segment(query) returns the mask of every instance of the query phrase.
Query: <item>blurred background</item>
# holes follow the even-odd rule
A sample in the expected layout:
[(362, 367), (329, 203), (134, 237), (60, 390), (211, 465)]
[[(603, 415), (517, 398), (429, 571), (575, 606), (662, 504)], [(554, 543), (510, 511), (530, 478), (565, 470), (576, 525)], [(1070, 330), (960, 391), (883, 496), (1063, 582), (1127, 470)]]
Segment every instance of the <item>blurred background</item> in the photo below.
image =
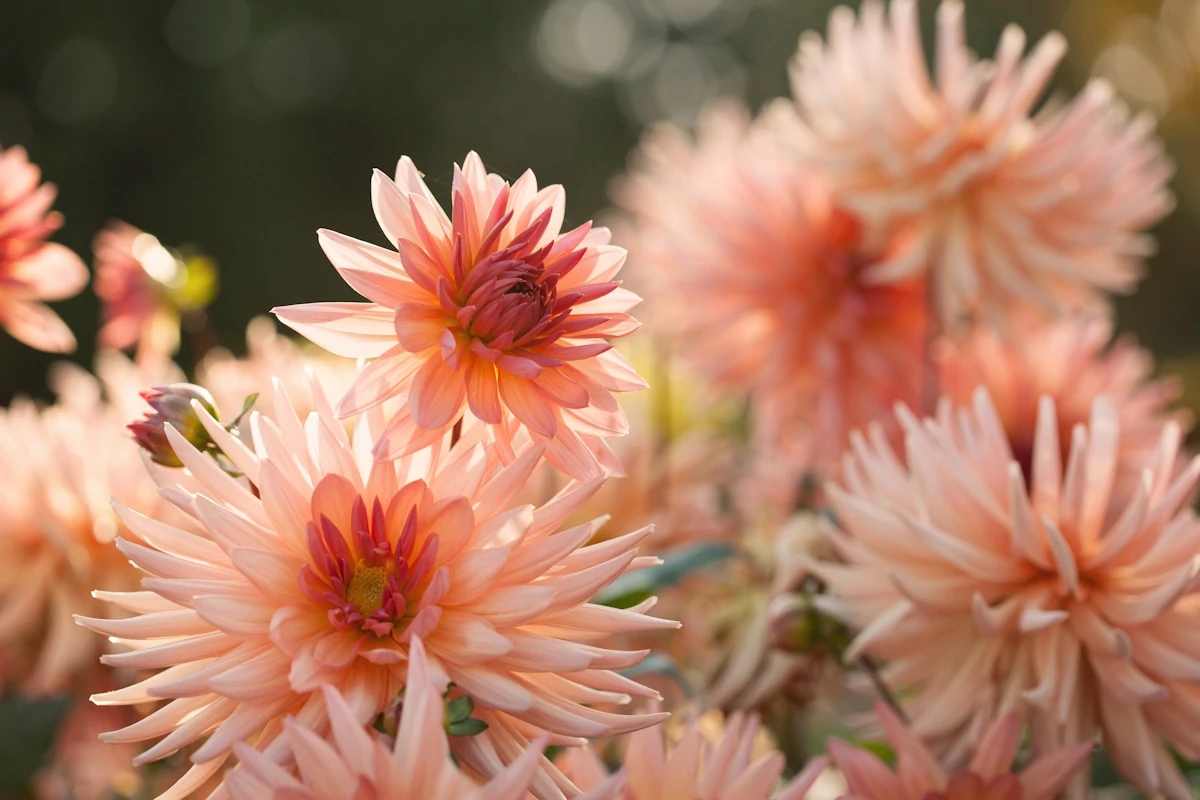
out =
[[(57, 238), (91, 261), (90, 239), (110, 217), (122, 218), (173, 245), (193, 243), (219, 262), (223, 285), (211, 313), (220, 342), (238, 351), (248, 319), (282, 303), (356, 298), (319, 251), (314, 230), (322, 226), (381, 243), (368, 198), (371, 169), (392, 170), (400, 154), (411, 155), (436, 193), (447, 199), (452, 165), (474, 148), (493, 171), (512, 177), (531, 167), (542, 185), (557, 182), (568, 188), (568, 224), (606, 215), (607, 189), (645, 125), (664, 119), (688, 125), (703, 104), (716, 96), (741, 97), (753, 108), (788, 91), (785, 66), (803, 29), (823, 28), (833, 0), (455, 0), (451, 2), (267, 2), (263, 0), (109, 0), (7, 0), (0, 60), (0, 145), (23, 144), (58, 190), (66, 225)], [(1022, 25), (1032, 40), (1057, 27), (1072, 44), (1056, 85), (1072, 93), (1093, 74), (1109, 78), (1132, 105), (1154, 112), (1178, 169), (1175, 186), (1181, 208), (1157, 231), (1161, 248), (1138, 295), (1120, 301), (1118, 320), (1193, 385), (1191, 406), (1200, 405), (1200, 372), (1188, 357), (1200, 350), (1200, 272), (1195, 261), (1200, 250), (1200, 83), (1200, 1), (1187, 0), (968, 0), (969, 42), (990, 54), (1005, 23)], [(0, 402), (19, 392), (43, 396), (47, 356), (0, 335)], [(97, 314), (97, 298), (89, 292), (56, 306), (81, 339), (76, 361), (90, 365)], [(928, 33), (935, 3), (920, 3)], [(186, 338), (181, 360), (191, 362)]]

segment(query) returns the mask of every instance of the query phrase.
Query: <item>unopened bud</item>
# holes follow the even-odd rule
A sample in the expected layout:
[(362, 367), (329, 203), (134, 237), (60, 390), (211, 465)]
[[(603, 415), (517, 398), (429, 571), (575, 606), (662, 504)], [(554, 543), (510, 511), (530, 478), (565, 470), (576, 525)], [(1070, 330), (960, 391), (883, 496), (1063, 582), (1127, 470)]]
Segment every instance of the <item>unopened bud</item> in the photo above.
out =
[(182, 463), (166, 438), (165, 427), (169, 423), (188, 441), (199, 450), (203, 452), (216, 447), (191, 404), (192, 399), (198, 401), (205, 410), (215, 418), (219, 418), (215, 401), (208, 391), (197, 385), (185, 383), (178, 383), (167, 386), (154, 387), (141, 393), (141, 397), (154, 409), (143, 417), (127, 426), (141, 447), (147, 451), (156, 463), (170, 467), (182, 467)]
[(819, 615), (808, 596), (801, 594), (786, 594), (775, 598), (768, 607), (769, 623), (769, 636), (771, 644), (774, 649), (792, 653), (809, 653), (819, 642), (820, 624)]

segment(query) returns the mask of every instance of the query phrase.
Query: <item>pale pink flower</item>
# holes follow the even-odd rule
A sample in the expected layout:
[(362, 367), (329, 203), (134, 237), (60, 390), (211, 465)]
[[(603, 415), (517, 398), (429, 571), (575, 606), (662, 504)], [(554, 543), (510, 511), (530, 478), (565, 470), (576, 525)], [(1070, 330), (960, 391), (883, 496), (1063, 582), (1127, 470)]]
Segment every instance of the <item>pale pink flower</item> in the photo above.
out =
[(849, 789), (841, 800), (1053, 800), (1073, 776), (1080, 774), (1093, 747), (1091, 740), (1062, 747), (1030, 763), (1020, 772), (1013, 772), (1013, 763), (1021, 741), (1022, 721), (1016, 712), (1002, 716), (984, 732), (968, 765), (957, 771), (945, 769), (914, 733), (885, 704), (879, 703), (876, 710), (888, 740), (896, 754), (896, 768), (892, 770), (871, 751), (832, 739), (827, 747), (835, 764), (843, 773)]
[[(554, 533), (599, 487), (601, 479), (575, 485), (539, 508), (511, 505), (542, 457), (536, 444), (516, 455), (484, 425), (467, 425), (459, 444), (445, 450), (439, 445), (393, 462), (374, 462), (372, 448), (384, 417), (379, 410), (355, 420), (352, 441), (314, 382), (316, 412), (301, 421), (277, 386), (273, 418), (252, 413), (253, 448), (231, 435), (196, 403), (193, 407), (240, 477), (233, 477), (168, 426), (167, 434), (186, 470), (154, 468), (162, 491), (204, 530), (199, 535), (119, 507), (120, 516), (143, 543), (120, 539), (117, 548), (148, 574), (142, 591), (111, 598), (139, 616), (122, 620), (83, 619), (83, 624), (134, 648), (104, 660), (116, 666), (163, 671), (126, 689), (95, 696), (96, 703), (121, 705), (170, 700), (144, 721), (106, 736), (112, 742), (160, 739), (136, 760), (147, 764), (194, 743), (193, 767), (172, 792), (181, 797), (218, 772), (238, 741), (247, 741), (274, 760), (287, 752), (279, 733), (286, 716), (323, 736), (329, 724), (323, 684), (338, 688), (360, 722), (372, 721), (405, 686), (411, 639), (422, 636), (434, 672), (473, 698), (488, 731), (453, 742), (457, 757), (482, 776), (494, 777), (544, 733), (556, 745), (578, 745), (587, 737), (624, 733), (660, 720), (658, 715), (624, 715), (593, 709), (590, 704), (618, 704), (653, 693), (613, 671), (638, 664), (645, 655), (588, 644), (606, 634), (675, 626), (644, 614), (653, 600), (626, 611), (590, 604), (587, 599), (627, 570), (658, 562), (634, 552), (647, 530), (588, 547), (597, 522)], [(538, 798), (560, 798), (574, 789), (545, 761), (533, 784)]]
[(451, 217), (446, 217), (409, 158), (400, 159), (394, 182), (377, 170), (371, 187), (376, 217), (395, 252), (322, 229), (319, 242), (342, 277), (371, 303), (319, 303), (274, 309), (283, 322), (339, 356), (374, 358), (337, 405), (339, 416), (346, 417), (395, 397), (402, 401), (376, 446), (377, 458), (389, 459), (413, 453), (448, 433), (467, 407), (480, 420), (499, 427), (512, 414), (545, 446), (548, 460), (576, 478), (599, 476), (604, 437), (626, 433), (628, 424), (611, 393), (645, 388), (645, 383), (604, 339), (627, 335), (638, 326), (628, 312), (640, 299), (613, 280), (625, 260), (625, 250), (609, 244), (609, 230), (586, 224), (561, 234), (565, 194), (559, 185), (538, 190), (532, 171), (511, 184), (486, 171), (477, 154), (469, 153), (461, 170), (455, 166)]
[(62, 225), (62, 214), (49, 210), (57, 194), (54, 184), (39, 184), (41, 174), (39, 168), (29, 162), (25, 149), (16, 145), (0, 152), (0, 323), (13, 337), (34, 348), (54, 352), (72, 352), (76, 345), (75, 337), (61, 318), (47, 307), (43, 302), (63, 300), (74, 296), (87, 284), (88, 269), (77, 255), (62, 245), (45, 240)]
[(937, 13), (936, 72), (932, 77), (924, 59), (915, 0), (893, 0), (887, 10), (877, 0), (866, 0), (858, 16), (844, 6), (831, 14), (826, 43), (815, 32), (804, 35), (791, 69), (793, 92), (803, 121), (796, 135), (803, 153), (830, 172), (846, 205), (861, 215), (870, 228), (900, 235), (909, 245), (869, 271), (866, 279), (883, 284), (930, 270), (944, 321), (953, 326), (966, 314), (981, 312), (1000, 322), (1017, 306), (1037, 307), (1044, 312), (1098, 303), (1106, 291), (1130, 292), (1139, 276), (1141, 259), (1154, 248), (1143, 232), (1173, 208), (1166, 182), (1172, 174), (1148, 114), (1133, 119), (1105, 82), (1094, 80), (1078, 98), (1033, 112), (1067, 46), (1059, 33), (1048, 34), (1024, 57), (1025, 35), (1016, 25), (1004, 30), (993, 62), (977, 60), (965, 43), (962, 1), (945, 0)]
[(246, 744), (234, 745), (242, 766), (229, 774), (225, 782), (232, 800), (355, 800), (366, 797), (376, 800), (524, 800), (536, 774), (540, 748), (529, 749), (484, 786), (462, 773), (451, 760), (451, 747), (444, 728), (445, 708), (441, 689), (434, 683), (420, 639), (413, 637), (402, 714), (394, 743), (387, 744), (365, 730), (355, 711), (331, 685), (322, 687), (331, 729), (330, 739), (324, 739), (293, 719), (284, 720), (285, 737), (299, 767), (296, 777)]
[(120, 411), (123, 404), (106, 402), (96, 379), (76, 367), (63, 365), (53, 375), (60, 401), (43, 409), (24, 399), (0, 412), (0, 551), (5, 554), (0, 560), (0, 685), (16, 686), (32, 694), (67, 692), (84, 675), (97, 669), (96, 660), (104, 643), (72, 623), (72, 613), (103, 615), (108, 605), (92, 595), (137, 587), (137, 573), (112, 544), (123, 529), (110, 505), (111, 497), (148, 513), (159, 513), (165, 504), (143, 467), (139, 450), (123, 427), (127, 419)]
[[(753, 715), (733, 714), (726, 719), (714, 736), (706, 736), (706, 719), (702, 718), (693, 723), (673, 746), (667, 747), (665, 726), (641, 730), (628, 737), (623, 763), (624, 785), (603, 796), (610, 800), (802, 800), (825, 766), (825, 759), (815, 759), (784, 787), (779, 786), (784, 764), (784, 756), (773, 748), (761, 755), (755, 751), (760, 731), (759, 719)], [(566, 768), (586, 788), (601, 786), (607, 775), (602, 763), (593, 750), (585, 749), (569, 753)]]
[(652, 130), (634, 156), (631, 173), (616, 185), (613, 199), (630, 214), (630, 254), (647, 298), (647, 315), (654, 332), (718, 389), (752, 392), (756, 426), (764, 443), (796, 439), (798, 426), (810, 441), (811, 458), (822, 465), (837, 460), (850, 430), (886, 413), (896, 400), (915, 401), (920, 390), (922, 348), (927, 329), (922, 280), (876, 286), (862, 279), (871, 266), (887, 256), (885, 248), (865, 239), (858, 221), (833, 202), (827, 180), (813, 167), (800, 162), (776, 137), (773, 123), (790, 111), (781, 107), (752, 125), (741, 107), (721, 105), (708, 109), (701, 118), (696, 139), (667, 124)]
[[(979, 389), (972, 408), (955, 409), (943, 402), (936, 419), (921, 421), (901, 408), (907, 446), (903, 462), (878, 436), (858, 437), (843, 469), (843, 485), (826, 488), (844, 532), (833, 537), (844, 563), (814, 566), (833, 592), (827, 608), (861, 631), (846, 655), (851, 661), (864, 652), (888, 662), (883, 676), (900, 694), (917, 733), (954, 754), (980, 739), (990, 722), (1014, 708), (1030, 718), (1034, 751), (1045, 754), (1065, 744), (1091, 738), (1098, 728), (1116, 767), (1145, 793), (1185, 800), (1190, 794), (1167, 746), (1192, 760), (1200, 756), (1200, 675), (1194, 667), (1200, 633), (1197, 582), (1200, 565), (1200, 523), (1186, 503), (1200, 473), (1200, 458), (1175, 475), (1181, 430), (1168, 422), (1131, 498), (1115, 505), (1111, 497), (1120, 454), (1120, 418), (1111, 398), (1096, 398), (1088, 425), (1075, 425), (1068, 455), (1062, 458), (1054, 400), (1041, 397), (1028, 480), (985, 390)], [(1073, 786), (1071, 797), (1082, 797), (1087, 784)]]
[(1045, 322), (1026, 317), (1019, 322), (1020, 337), (1007, 338), (981, 325), (957, 341), (943, 341), (939, 359), (940, 392), (961, 405), (969, 405), (977, 387), (986, 387), (1008, 438), (1013, 454), (1028, 477), (1034, 448), (1038, 399), (1045, 394), (1054, 399), (1062, 458), (1067, 458), (1075, 425), (1087, 423), (1095, 397), (1107, 395), (1116, 407), (1121, 433), (1113, 494), (1115, 502), (1125, 502), (1136, 488), (1145, 465), (1152, 457), (1165, 423), (1174, 420), (1185, 434), (1192, 426), (1189, 412), (1167, 408), (1182, 392), (1174, 378), (1154, 379), (1154, 357), (1128, 336), (1112, 341), (1112, 323), (1108, 318), (1088, 316)]
[(175, 258), (156, 238), (125, 222), (111, 221), (93, 240), (95, 259), (94, 291), (102, 302), (101, 313), (103, 323), (97, 340), (100, 347), (118, 350), (139, 346), (139, 358), (169, 358), (179, 347), (179, 313), (166, 296), (163, 281), (177, 270)]

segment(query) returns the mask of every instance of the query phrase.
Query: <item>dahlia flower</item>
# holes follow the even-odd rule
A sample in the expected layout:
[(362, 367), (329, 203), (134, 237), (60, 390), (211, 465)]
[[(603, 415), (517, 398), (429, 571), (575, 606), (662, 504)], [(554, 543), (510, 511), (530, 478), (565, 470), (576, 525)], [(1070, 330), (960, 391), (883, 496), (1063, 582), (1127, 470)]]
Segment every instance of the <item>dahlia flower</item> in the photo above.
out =
[(94, 291), (102, 302), (101, 313), (103, 323), (97, 338), (100, 347), (122, 350), (138, 345), (140, 355), (150, 358), (169, 358), (179, 347), (179, 314), (165, 295), (163, 281), (177, 271), (176, 259), (155, 237), (123, 222), (111, 221), (94, 239), (95, 268)]
[(52, 352), (72, 352), (76, 345), (75, 337), (60, 317), (44, 305), (44, 301), (56, 301), (73, 297), (87, 284), (88, 269), (76, 254), (62, 245), (44, 240), (62, 225), (62, 214), (49, 210), (56, 196), (54, 184), (39, 184), (41, 170), (29, 162), (25, 149), (17, 146), (0, 151), (0, 273), (4, 286), (0, 293), (0, 323), (13, 337), (34, 348)]
[(925, 65), (915, 0), (893, 0), (886, 12), (882, 3), (868, 0), (857, 17), (843, 6), (830, 16), (827, 43), (814, 33), (804, 35), (791, 68), (793, 93), (802, 119), (795, 136), (804, 155), (830, 170), (843, 201), (873, 230), (897, 235), (908, 245), (870, 269), (865, 280), (884, 284), (929, 270), (936, 285), (940, 313), (948, 325), (979, 311), (1001, 322), (1018, 305), (1048, 312), (1099, 302), (1105, 292), (1131, 290), (1152, 243), (1143, 233), (1173, 207), (1166, 184), (1173, 170), (1154, 135), (1154, 122), (1147, 114), (1133, 119), (1105, 82), (1094, 80), (1077, 99), (1033, 112), (1067, 46), (1061, 34), (1048, 34), (1024, 58), (1025, 35), (1014, 25), (1004, 31), (993, 62), (978, 61), (965, 44), (962, 1), (945, 0), (937, 13), (936, 76)]
[[(509, 442), (491, 439), (491, 427), (471, 424), (451, 449), (433, 448), (393, 462), (373, 463), (372, 448), (383, 414), (356, 418), (352, 441), (314, 381), (316, 411), (301, 422), (284, 391), (277, 389), (274, 418), (252, 412), (253, 448), (232, 436), (197, 403), (192, 406), (241, 478), (234, 478), (168, 426), (167, 434), (186, 470), (156, 470), (162, 493), (191, 515), (202, 532), (193, 533), (118, 506), (119, 515), (142, 542), (118, 539), (117, 548), (148, 574), (141, 591), (110, 597), (137, 616), (123, 620), (81, 619), (81, 623), (133, 648), (105, 658), (107, 664), (161, 672), (133, 686), (93, 697), (98, 704), (126, 705), (162, 699), (170, 701), (143, 721), (105, 736), (111, 742), (159, 740), (135, 760), (147, 764), (194, 743), (193, 768), (174, 787), (180, 797), (217, 773), (237, 742), (246, 741), (275, 761), (287, 752), (279, 731), (286, 716), (323, 736), (330, 722), (322, 685), (338, 688), (360, 723), (372, 720), (404, 689), (412, 639), (421, 636), (434, 674), (471, 698), (487, 731), (452, 742), (457, 758), (480, 775), (493, 778), (544, 733), (553, 745), (578, 745), (589, 737), (623, 733), (660, 721), (661, 715), (623, 715), (589, 708), (589, 704), (620, 704), (651, 692), (613, 671), (638, 664), (646, 653), (615, 650), (588, 643), (610, 633), (675, 626), (644, 614), (653, 600), (626, 611), (589, 604), (587, 599), (625, 571), (658, 562), (634, 551), (647, 530), (588, 547), (596, 522), (554, 534), (560, 523), (595, 492), (601, 480), (575, 485), (539, 508), (510, 505), (542, 457), (535, 444), (514, 457)], [(545, 761), (532, 789), (543, 800), (575, 790)]]
[(1174, 420), (1185, 434), (1192, 425), (1187, 411), (1168, 411), (1168, 406), (1181, 394), (1177, 379), (1153, 379), (1154, 358), (1127, 336), (1112, 342), (1112, 322), (1106, 317), (1076, 317), (1052, 322), (1024, 319), (1019, 324), (1021, 336), (1006, 339), (994, 330), (980, 326), (955, 342), (945, 342), (938, 356), (941, 394), (968, 406), (977, 387), (986, 387), (998, 414), (1013, 453), (1027, 477), (1030, 473), (1039, 397), (1046, 394), (1054, 399), (1062, 459), (1067, 458), (1075, 425), (1087, 423), (1094, 398), (1105, 394), (1115, 404), (1121, 432), (1113, 494), (1116, 503), (1127, 501), (1140, 480), (1141, 471), (1153, 455), (1165, 423)]
[(1093, 746), (1090, 740), (1063, 747), (1036, 760), (1018, 774), (1011, 769), (1021, 740), (1022, 724), (1018, 713), (1005, 714), (985, 731), (967, 767), (949, 774), (925, 746), (884, 703), (877, 704), (877, 715), (883, 724), (886, 736), (896, 753), (896, 770), (892, 770), (870, 751), (833, 739), (827, 747), (835, 765), (842, 771), (849, 789), (843, 800), (1053, 800), (1072, 777), (1080, 772)]
[(63, 366), (54, 374), (60, 402), (41, 410), (25, 399), (0, 412), (0, 547), (5, 555), (0, 561), (0, 686), (13, 685), (34, 694), (68, 691), (86, 673), (95, 669), (101, 642), (78, 628), (71, 619), (74, 612), (102, 615), (107, 606), (91, 594), (137, 587), (137, 574), (112, 544), (122, 528), (109, 503), (111, 497), (148, 513), (160, 513), (165, 504), (143, 468), (138, 448), (124, 430), (125, 417), (103, 399), (98, 382), (78, 368)]
[(288, 326), (339, 356), (374, 358), (338, 403), (337, 412), (343, 419), (395, 397), (403, 401), (382, 432), (374, 454), (382, 461), (410, 454), (445, 436), (468, 408), (476, 419), (502, 427), (511, 414), (545, 445), (548, 460), (572, 476), (587, 479), (601, 475), (602, 438), (627, 432), (626, 420), (611, 393), (645, 388), (645, 383), (604, 339), (626, 335), (638, 327), (628, 312), (640, 299), (613, 280), (625, 260), (625, 250), (609, 244), (609, 230), (586, 224), (561, 234), (565, 195), (559, 185), (538, 190), (532, 171), (511, 185), (487, 171), (476, 153), (469, 153), (462, 168), (454, 167), (452, 215), (447, 218), (408, 157), (400, 159), (394, 182), (377, 170), (372, 185), (375, 216), (397, 253), (326, 230), (319, 231), (320, 244), (342, 277), (370, 303), (321, 303), (275, 308), (274, 313)]
[(367, 796), (381, 800), (524, 800), (537, 771), (538, 748), (528, 750), (486, 785), (479, 785), (453, 765), (445, 730), (442, 690), (435, 684), (419, 637), (412, 638), (402, 716), (395, 741), (388, 746), (366, 731), (352, 707), (330, 686), (321, 687), (332, 730), (331, 741), (323, 739), (293, 719), (284, 721), (284, 734), (300, 768), (296, 777), (246, 744), (234, 745), (242, 766), (229, 774), (226, 784), (232, 800), (350, 800)]
[[(712, 742), (706, 734), (703, 718), (693, 723), (669, 751), (664, 739), (663, 727), (641, 730), (629, 737), (623, 762), (624, 786), (601, 796), (609, 800), (802, 800), (825, 766), (825, 759), (815, 759), (784, 787), (778, 787), (785, 759), (774, 747), (760, 757), (755, 751), (760, 727), (758, 717), (733, 714), (724, 723)], [(607, 777), (604, 765), (592, 750), (584, 749), (570, 753), (566, 768), (584, 787), (599, 787)]]
[(848, 431), (886, 413), (895, 400), (915, 401), (921, 386), (922, 349), (927, 329), (921, 280), (877, 286), (863, 280), (871, 266), (887, 256), (885, 248), (865, 239), (858, 220), (833, 202), (828, 182), (814, 168), (799, 161), (774, 136), (775, 120), (789, 112), (780, 106), (752, 125), (741, 107), (718, 104), (702, 114), (696, 140), (671, 125), (654, 128), (636, 153), (631, 174), (616, 185), (613, 199), (629, 213), (631, 257), (647, 299), (647, 317), (656, 334), (676, 348), (714, 387), (752, 392), (755, 416), (763, 441), (795, 440), (796, 432), (781, 435), (781, 427), (801, 425), (812, 440), (813, 460), (826, 463), (838, 459)]
[[(883, 678), (902, 695), (916, 733), (944, 747), (951, 758), (979, 739), (990, 722), (1013, 709), (1030, 718), (1034, 751), (1042, 754), (1099, 733), (1117, 768), (1146, 794), (1182, 799), (1191, 796), (1168, 747), (1190, 759), (1200, 758), (1200, 673), (1195, 668), (1200, 621), (1196, 614), (1200, 524), (1186, 503), (1200, 473), (1200, 458), (1176, 474), (1180, 429), (1167, 422), (1129, 500), (1111, 503), (1120, 446), (1120, 418), (1111, 398), (1096, 398), (1087, 425), (1075, 425), (1067, 458), (1062, 459), (1054, 399), (1041, 397), (1028, 479), (1014, 454), (986, 390), (979, 389), (972, 407), (955, 411), (944, 402), (936, 418), (922, 422), (901, 408), (907, 444), (903, 460), (877, 438), (857, 436), (844, 468), (844, 485), (827, 487), (832, 506), (845, 531), (832, 539), (845, 563), (813, 566), (834, 594), (826, 609), (861, 631), (847, 653), (849, 660), (864, 652), (888, 662)], [(1085, 786), (1073, 786), (1071, 797), (1082, 797)]]

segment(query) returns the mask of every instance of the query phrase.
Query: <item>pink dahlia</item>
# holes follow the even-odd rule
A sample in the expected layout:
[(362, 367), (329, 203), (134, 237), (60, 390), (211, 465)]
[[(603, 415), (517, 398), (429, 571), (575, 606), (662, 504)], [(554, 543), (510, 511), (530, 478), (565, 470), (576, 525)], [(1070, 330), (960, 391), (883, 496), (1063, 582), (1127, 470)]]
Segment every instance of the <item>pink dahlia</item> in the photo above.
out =
[(791, 72), (793, 91), (802, 120), (798, 136), (804, 154), (830, 171), (845, 203), (873, 229), (895, 232), (908, 246), (869, 270), (867, 280), (884, 284), (929, 270), (936, 283), (941, 315), (948, 324), (977, 311), (1004, 320), (1015, 306), (1033, 306), (1047, 312), (1098, 302), (1106, 291), (1130, 291), (1153, 244), (1143, 233), (1173, 207), (1166, 183), (1172, 173), (1148, 115), (1133, 119), (1105, 82), (1093, 81), (1077, 99), (1032, 113), (1066, 48), (1062, 35), (1050, 33), (1024, 58), (1025, 35), (1014, 25), (1004, 31), (993, 62), (979, 61), (965, 46), (962, 1), (944, 1), (937, 16), (936, 75), (931, 76), (924, 60), (915, 0), (893, 0), (885, 13), (882, 2), (866, 1), (858, 17), (844, 6), (831, 14), (827, 43), (814, 33), (803, 36)]
[[(81, 623), (133, 648), (104, 660), (116, 666), (162, 671), (133, 686), (93, 697), (98, 705), (170, 701), (143, 721), (105, 736), (111, 742), (160, 740), (139, 756), (136, 764), (152, 762), (194, 743), (193, 768), (176, 785), (171, 796), (183, 796), (217, 773), (237, 742), (246, 741), (275, 761), (287, 753), (280, 726), (288, 716), (323, 736), (330, 725), (323, 685), (337, 688), (361, 724), (375, 719), (405, 687), (412, 642), (419, 635), (428, 651), (431, 671), (473, 699), (487, 732), (453, 741), (455, 756), (482, 776), (495, 777), (544, 734), (553, 745), (579, 745), (590, 737), (624, 733), (659, 721), (662, 715), (623, 715), (591, 708), (592, 704), (621, 705), (634, 696), (655, 694), (614, 672), (638, 664), (646, 653), (615, 650), (589, 643), (611, 633), (675, 626), (644, 614), (653, 600), (627, 611), (592, 605), (587, 600), (623, 572), (658, 562), (634, 551), (647, 530), (588, 547), (596, 522), (556, 533), (560, 524), (599, 488), (601, 479), (575, 485), (539, 508), (511, 504), (542, 457), (536, 444), (516, 456), (484, 426), (470, 426), (455, 447), (435, 447), (393, 462), (374, 462), (371, 448), (384, 416), (377, 411), (356, 420), (352, 440), (314, 383), (316, 411), (301, 422), (285, 392), (277, 391), (275, 416), (250, 415), (253, 448), (228, 433), (196, 402), (193, 407), (239, 477), (233, 476), (170, 427), (165, 430), (185, 470), (155, 469), (162, 493), (193, 518), (199, 534), (119, 507), (119, 514), (139, 541), (121, 538), (116, 547), (147, 574), (141, 591), (110, 598), (137, 616), (123, 620), (81, 619)], [(575, 789), (545, 761), (532, 789), (543, 800)]]
[(589, 479), (603, 472), (598, 452), (604, 437), (626, 433), (626, 420), (611, 393), (645, 388), (645, 383), (605, 339), (626, 335), (638, 327), (628, 312), (640, 299), (613, 280), (625, 260), (625, 250), (609, 245), (610, 231), (587, 223), (563, 234), (564, 192), (559, 185), (538, 190), (532, 171), (511, 185), (485, 169), (477, 154), (469, 153), (462, 169), (454, 168), (452, 214), (448, 218), (407, 156), (398, 163), (395, 183), (377, 170), (371, 187), (376, 218), (397, 253), (326, 230), (319, 231), (319, 242), (339, 273), (369, 303), (318, 303), (273, 309), (282, 322), (339, 356), (374, 358), (337, 405), (343, 419), (395, 397), (402, 401), (376, 444), (375, 455), (382, 460), (412, 454), (450, 431), (468, 407), (476, 418), (497, 427), (514, 415), (546, 449), (547, 459), (572, 476)]
[(1114, 493), (1117, 502), (1127, 501), (1139, 482), (1142, 471), (1156, 450), (1164, 424), (1174, 420), (1185, 434), (1192, 425), (1188, 412), (1167, 410), (1181, 392), (1176, 379), (1154, 379), (1154, 357), (1126, 336), (1112, 342), (1112, 322), (1105, 317), (1077, 317), (1049, 323), (1027, 318), (1019, 322), (1021, 336), (1008, 339), (981, 325), (957, 342), (946, 342), (939, 356), (940, 388), (943, 394), (961, 405), (969, 405), (977, 387), (987, 388), (1014, 455), (1028, 477), (1032, 465), (1039, 397), (1047, 395), (1054, 399), (1062, 458), (1067, 459), (1075, 426), (1088, 423), (1094, 398), (1104, 394), (1115, 404), (1121, 430)]
[(888, 740), (896, 753), (896, 769), (891, 769), (869, 750), (852, 746), (839, 740), (830, 740), (829, 751), (834, 762), (844, 775), (849, 790), (841, 800), (1053, 800), (1086, 763), (1093, 744), (1087, 741), (1066, 746), (1035, 760), (1018, 773), (1013, 771), (1013, 763), (1021, 740), (1022, 724), (1018, 713), (1009, 713), (997, 720), (983, 734), (968, 765), (960, 771), (946, 771), (920, 740), (885, 704), (880, 703), (876, 708)]
[[(1065, 744), (1092, 738), (1097, 728), (1117, 768), (1144, 792), (1183, 800), (1191, 794), (1168, 748), (1190, 759), (1200, 758), (1200, 647), (1197, 577), (1200, 571), (1200, 523), (1186, 504), (1200, 474), (1200, 458), (1176, 475), (1180, 429), (1167, 422), (1129, 500), (1113, 503), (1121, 435), (1120, 417), (1111, 398), (1096, 398), (1088, 423), (1074, 426), (1068, 455), (1062, 459), (1055, 403), (1049, 396), (1041, 397), (1028, 479), (985, 390), (979, 389), (972, 407), (956, 411), (944, 402), (936, 419), (920, 421), (903, 409), (899, 415), (907, 436), (903, 460), (884, 443), (859, 437), (844, 467), (844, 485), (827, 487), (832, 506), (845, 532), (833, 538), (844, 563), (816, 567), (834, 594), (828, 608), (860, 631), (847, 657), (865, 652), (888, 662), (884, 679), (900, 692), (916, 733), (955, 753), (979, 739), (993, 720), (1014, 709), (1031, 719), (1033, 750), (1044, 755)], [(1073, 787), (1073, 797), (1081, 797), (1087, 784)]]
[(872, 265), (888, 257), (885, 247), (867, 239), (857, 219), (833, 202), (828, 183), (814, 168), (799, 161), (778, 139), (772, 127), (788, 111), (781, 107), (752, 125), (740, 107), (721, 105), (709, 109), (701, 118), (696, 140), (674, 127), (662, 125), (651, 132), (635, 155), (632, 173), (615, 186), (614, 198), (630, 214), (631, 255), (648, 298), (647, 311), (653, 330), (716, 387), (753, 393), (756, 418), (763, 440), (779, 441), (782, 428), (800, 424), (811, 440), (812, 458), (825, 463), (838, 459), (848, 431), (886, 413), (897, 399), (913, 402), (919, 397), (923, 346), (927, 329), (921, 280), (879, 285), (864, 280)]
[[(772, 748), (764, 754), (756, 753), (760, 725), (757, 717), (733, 714), (718, 729), (716, 736), (707, 736), (703, 718), (690, 726), (679, 741), (668, 749), (662, 727), (642, 730), (629, 737), (623, 762), (624, 786), (601, 796), (609, 800), (802, 800), (825, 766), (825, 759), (816, 759), (785, 786), (779, 786), (784, 764), (784, 756)], [(607, 777), (604, 765), (591, 749), (571, 752), (567, 770), (585, 787), (599, 787)]]
[(140, 352), (168, 359), (179, 347), (179, 315), (165, 297), (162, 281), (177, 270), (174, 256), (151, 235), (121, 221), (112, 221), (94, 238), (95, 267), (94, 290), (102, 302), (102, 326), (98, 334), (98, 343), (101, 347), (122, 350), (138, 345)]
[(460, 800), (524, 800), (538, 769), (539, 748), (529, 749), (488, 783), (481, 785), (460, 771), (451, 760), (451, 747), (444, 728), (443, 688), (436, 685), (419, 638), (412, 638), (402, 715), (394, 743), (387, 743), (365, 730), (354, 709), (330, 686), (322, 686), (324, 703), (329, 715), (331, 736), (325, 740), (294, 719), (284, 720), (284, 737), (296, 758), (299, 773), (295, 776), (244, 743), (234, 746), (242, 766), (230, 773), (225, 783), (233, 800)]
[(76, 345), (75, 337), (60, 317), (48, 308), (43, 302), (67, 299), (77, 294), (87, 284), (87, 268), (75, 253), (62, 245), (45, 240), (62, 225), (62, 214), (49, 210), (56, 196), (56, 188), (51, 184), (39, 184), (41, 170), (29, 162), (25, 149), (18, 146), (0, 150), (0, 296), (0, 324), (14, 337), (33, 348), (53, 352), (72, 352)]
[(71, 614), (78, 612), (103, 616), (109, 607), (101, 598), (109, 591), (136, 588), (138, 575), (112, 543), (125, 530), (110, 505), (110, 497), (147, 513), (162, 514), (165, 504), (142, 465), (139, 450), (124, 429), (125, 418), (117, 409), (123, 404), (106, 402), (96, 379), (74, 366), (64, 366), (54, 374), (59, 402), (43, 409), (24, 399), (0, 412), (0, 550), (4, 555), (0, 560), (0, 687), (18, 688), (33, 694), (68, 692), (96, 669), (102, 642), (74, 625)]

